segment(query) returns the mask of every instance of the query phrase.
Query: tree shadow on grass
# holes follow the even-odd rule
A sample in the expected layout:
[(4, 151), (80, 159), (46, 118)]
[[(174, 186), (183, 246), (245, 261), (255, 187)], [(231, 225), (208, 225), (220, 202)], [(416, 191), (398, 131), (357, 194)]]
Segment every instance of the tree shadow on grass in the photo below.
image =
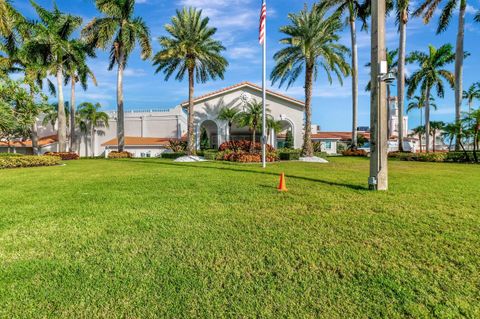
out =
[[(139, 160), (135, 160), (130, 162), (136, 163), (140, 163), (160, 165), (171, 166), (179, 168), (184, 167), (190, 167), (199, 169), (218, 170), (222, 170), (226, 171), (268, 175), (274, 176), (278, 176), (279, 172), (271, 172), (256, 170), (250, 170), (242, 168), (241, 165), (226, 162), (222, 163), (226, 166), (211, 166), (204, 162), (197, 164), (169, 162), (161, 161), (143, 160)], [(362, 190), (366, 191), (369, 188), (358, 185), (331, 181), (308, 177), (288, 174), (286, 174), (285, 177), (296, 179), (319, 183), (331, 186), (343, 187), (348, 188), (355, 190)]]

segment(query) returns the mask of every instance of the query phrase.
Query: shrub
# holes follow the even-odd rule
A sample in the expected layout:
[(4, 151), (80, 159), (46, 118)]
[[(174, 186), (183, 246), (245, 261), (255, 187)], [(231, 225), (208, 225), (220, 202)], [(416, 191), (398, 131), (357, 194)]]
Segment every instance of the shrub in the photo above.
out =
[(368, 155), (366, 151), (364, 150), (360, 150), (346, 149), (348, 150), (344, 150), (342, 153), (343, 156), (349, 156), (362, 157), (366, 157)]
[(218, 152), (219, 151), (213, 150), (205, 150), (203, 153), (203, 157), (207, 160), (215, 160), (217, 156)]
[(48, 166), (52, 166), (57, 165), (61, 162), (61, 158), (57, 156), (2, 156), (0, 159), (0, 169), (13, 168), (29, 167)]
[(284, 147), (288, 149), (293, 149), (294, 145), (293, 133), (292, 130), (288, 130), (286, 134), (285, 143), (284, 142)]
[[(239, 151), (226, 150), (218, 153), (216, 157), (217, 160), (246, 163), (258, 163), (262, 161), (262, 157), (261, 153), (251, 153), (239, 150)], [(266, 158), (267, 162), (274, 162), (278, 160), (277, 152), (267, 152)]]
[(181, 152), (185, 152), (187, 148), (187, 141), (175, 140), (171, 140), (170, 139), (168, 148), (173, 152), (176, 153)]
[(450, 162), (463, 163), (469, 163), (474, 162), (474, 156), (472, 151), (467, 151), (467, 155), (462, 151), (456, 151), (454, 152), (448, 152), (446, 156), (446, 161)]
[(63, 160), (77, 160), (79, 159), (79, 155), (77, 153), (73, 152), (48, 152), (43, 155), (48, 156), (57, 156), (61, 158)]
[[(227, 151), (225, 150), (240, 151), (249, 152), (252, 142), (248, 140), (240, 140), (238, 141), (231, 141), (222, 143), (219, 148), (219, 151)], [(261, 143), (254, 143), (254, 145), (253, 149), (259, 151), (260, 151), (262, 147)], [(271, 145), (267, 144), (267, 152), (272, 152), (275, 150)]]
[(325, 152), (314, 152), (314, 156), (316, 156), (322, 158), (327, 158), (328, 154)]
[(397, 152), (392, 152), (388, 154), (390, 158), (396, 158), (400, 160), (407, 161), (433, 162), (445, 162), (447, 158), (447, 153), (409, 153), (403, 152), (405, 153)]
[(112, 159), (125, 158), (132, 158), (133, 156), (133, 154), (129, 152), (125, 151), (121, 152), (116, 151), (112, 151), (108, 154), (108, 158)]
[(186, 155), (186, 153), (184, 152), (165, 152), (161, 154), (161, 157), (167, 159), (176, 159)]
[(301, 150), (287, 149), (286, 148), (284, 149), (278, 150), (278, 156), (280, 160), (288, 161), (291, 160), (299, 160), (301, 155)]
[(0, 157), (11, 157), (26, 156), (21, 154), (16, 153), (0, 153)]

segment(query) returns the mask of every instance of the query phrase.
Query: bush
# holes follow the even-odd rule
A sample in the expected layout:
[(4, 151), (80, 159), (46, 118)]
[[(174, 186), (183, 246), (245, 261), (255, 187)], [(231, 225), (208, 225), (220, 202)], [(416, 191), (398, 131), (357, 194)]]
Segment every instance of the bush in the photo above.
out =
[(446, 161), (450, 162), (463, 163), (469, 163), (474, 162), (474, 158), (473, 151), (467, 151), (467, 155), (462, 151), (456, 151), (454, 152), (448, 152), (446, 156)]
[(203, 153), (203, 157), (207, 160), (215, 160), (218, 154), (218, 151), (214, 150), (205, 150)]
[(327, 158), (328, 154), (325, 152), (314, 152), (314, 156), (322, 158)]
[(11, 157), (26, 156), (21, 154), (16, 153), (0, 153), (0, 157)]
[(79, 159), (79, 155), (77, 153), (71, 152), (48, 152), (43, 155), (48, 156), (57, 156), (61, 158), (63, 160), (77, 160)]
[[(231, 141), (222, 143), (219, 148), (219, 151), (227, 151), (225, 150), (238, 151), (249, 152), (252, 142), (248, 140), (241, 140), (239, 141)], [(259, 151), (263, 148), (262, 147), (261, 143), (254, 143), (254, 145), (253, 149)], [(272, 152), (275, 150), (271, 145), (267, 144), (267, 152)]]
[(396, 158), (400, 160), (407, 161), (433, 162), (445, 162), (447, 158), (447, 153), (409, 153), (403, 152), (405, 153), (397, 152), (392, 152), (388, 154), (390, 158)]
[(170, 139), (168, 148), (173, 152), (176, 153), (181, 152), (185, 152), (188, 144), (187, 141), (177, 140), (171, 140)]
[(278, 156), (280, 160), (288, 161), (291, 160), (299, 160), (301, 155), (301, 150), (287, 149), (286, 148), (284, 149), (278, 150)]
[(2, 156), (0, 159), (0, 169), (13, 168), (33, 167), (44, 166), (52, 166), (60, 164), (61, 158), (57, 156)]
[[(239, 151), (226, 150), (218, 153), (216, 157), (217, 160), (246, 163), (259, 163), (262, 161), (262, 157), (261, 153), (251, 153), (239, 150)], [(278, 160), (277, 152), (267, 152), (266, 158), (267, 162), (274, 162)]]
[(186, 155), (186, 153), (184, 152), (165, 152), (161, 154), (161, 158), (170, 159), (176, 159)]
[(365, 150), (358, 150), (346, 149), (348, 150), (344, 150), (342, 153), (343, 156), (348, 156), (363, 157), (367, 157), (368, 154), (367, 153)]
[(108, 154), (108, 158), (112, 159), (127, 158), (132, 158), (133, 156), (133, 154), (129, 152), (125, 151), (121, 152), (115, 151), (113, 151)]

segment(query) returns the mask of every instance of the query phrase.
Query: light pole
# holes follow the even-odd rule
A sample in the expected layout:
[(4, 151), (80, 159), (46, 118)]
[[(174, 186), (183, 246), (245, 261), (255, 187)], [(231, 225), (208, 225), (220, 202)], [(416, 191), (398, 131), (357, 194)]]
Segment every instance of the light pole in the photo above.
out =
[(386, 81), (389, 76), (386, 58), (385, 37), (385, 0), (372, 0), (372, 18), (371, 47), (371, 82), (372, 86), (371, 93), (371, 153), (370, 166), (369, 189), (387, 191), (388, 187), (388, 126), (386, 92)]

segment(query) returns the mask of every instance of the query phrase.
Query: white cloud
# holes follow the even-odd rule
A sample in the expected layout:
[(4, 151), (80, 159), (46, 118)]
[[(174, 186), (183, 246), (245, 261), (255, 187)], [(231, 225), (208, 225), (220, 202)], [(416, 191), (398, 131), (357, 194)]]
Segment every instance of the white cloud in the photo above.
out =
[(260, 46), (257, 48), (250, 46), (235, 46), (237, 47), (230, 48), (227, 52), (230, 58), (235, 59), (252, 59), (259, 58), (260, 52)]

